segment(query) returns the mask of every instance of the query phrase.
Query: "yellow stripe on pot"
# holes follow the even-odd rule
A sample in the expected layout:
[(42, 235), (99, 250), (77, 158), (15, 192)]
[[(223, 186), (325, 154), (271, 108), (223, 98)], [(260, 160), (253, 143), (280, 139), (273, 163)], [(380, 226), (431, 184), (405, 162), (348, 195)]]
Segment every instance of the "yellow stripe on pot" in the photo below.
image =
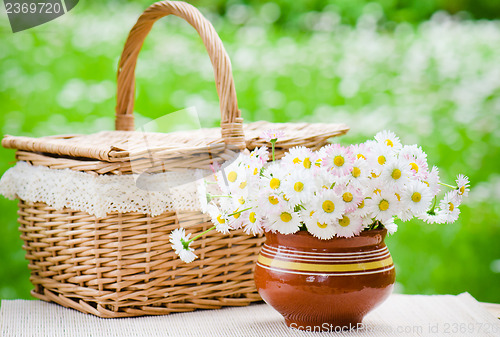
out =
[(361, 271), (387, 267), (393, 264), (392, 256), (382, 260), (349, 264), (321, 264), (313, 263), (293, 262), (275, 259), (271, 259), (261, 255), (258, 255), (258, 262), (266, 266), (289, 270), (321, 272), (342, 272)]

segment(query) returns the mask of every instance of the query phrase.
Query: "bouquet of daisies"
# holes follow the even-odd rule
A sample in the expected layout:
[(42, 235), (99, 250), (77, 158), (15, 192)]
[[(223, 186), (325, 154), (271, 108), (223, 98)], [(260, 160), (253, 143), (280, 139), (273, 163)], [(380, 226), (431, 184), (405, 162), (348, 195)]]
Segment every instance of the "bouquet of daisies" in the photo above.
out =
[[(242, 153), (236, 160), (223, 167), (213, 167), (213, 179), (199, 179), (198, 192), (201, 197), (202, 210), (210, 215), (214, 225), (211, 229), (227, 234), (230, 230), (243, 228), (246, 233), (256, 235), (268, 231), (290, 234), (305, 230), (318, 238), (326, 240), (336, 237), (352, 237), (364, 230), (386, 228), (392, 235), (397, 229), (394, 218), (406, 221), (416, 217), (430, 223), (451, 223), (457, 220), (460, 211), (458, 207), (469, 190), (469, 179), (462, 175), (457, 176), (456, 186), (440, 183), (438, 167), (429, 167), (426, 154), (416, 145), (402, 145), (398, 137), (390, 131), (384, 131), (377, 134), (374, 140), (346, 147), (336, 144), (329, 145), (315, 151), (302, 147), (291, 148), (279, 161), (274, 158), (275, 143), (282, 135), (277, 131), (269, 131), (264, 134), (270, 143), (272, 161), (268, 163), (270, 154), (265, 146), (246, 154)], [(206, 232), (200, 234), (191, 239), (182, 229), (177, 229), (170, 235), (173, 248), (183, 261), (190, 262), (196, 258), (191, 243)], [(437, 198), (442, 186), (450, 188), (438, 203)], [(212, 184), (219, 188), (216, 194), (207, 192)]]

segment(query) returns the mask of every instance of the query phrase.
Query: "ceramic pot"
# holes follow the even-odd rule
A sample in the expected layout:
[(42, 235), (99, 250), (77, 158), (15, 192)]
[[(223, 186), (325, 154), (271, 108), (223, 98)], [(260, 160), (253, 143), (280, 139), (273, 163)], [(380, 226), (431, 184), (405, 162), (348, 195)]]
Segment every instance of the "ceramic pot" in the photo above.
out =
[(384, 242), (387, 230), (378, 230), (364, 231), (358, 236), (350, 238), (335, 238), (328, 240), (319, 240), (304, 230), (290, 236), (277, 233), (266, 233), (266, 241), (260, 252), (255, 271), (255, 282), (260, 295), (265, 301), (284, 316), (287, 325), (294, 328), (313, 331), (323, 331), (341, 327), (345, 329), (356, 328), (366, 314), (387, 298), (392, 291), (395, 280), (395, 270), (391, 256)]

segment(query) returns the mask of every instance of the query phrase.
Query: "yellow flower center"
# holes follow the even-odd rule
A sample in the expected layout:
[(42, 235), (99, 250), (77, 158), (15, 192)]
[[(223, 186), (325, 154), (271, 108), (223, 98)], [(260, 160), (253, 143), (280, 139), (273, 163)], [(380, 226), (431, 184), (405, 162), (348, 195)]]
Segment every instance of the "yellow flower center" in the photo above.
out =
[(418, 165), (416, 163), (412, 162), (411, 164), (410, 162), (411, 169), (415, 171), (417, 173), (418, 173), (419, 169)]
[(297, 157), (293, 159), (293, 163), (296, 164), (300, 163), (302, 161)]
[(350, 219), (346, 216), (344, 215), (339, 221), (339, 225), (343, 227), (347, 227), (350, 223)]
[(240, 183), (239, 187), (240, 189), (244, 189), (247, 185), (247, 182), (245, 181), (241, 183)]
[(391, 175), (391, 177), (395, 180), (396, 180), (400, 179), (402, 174), (400, 170), (398, 169), (394, 169)]
[(274, 196), (269, 196), (268, 199), (271, 204), (274, 205), (278, 204), (279, 200), (279, 199)]
[(430, 185), (427, 181), (423, 181), (423, 183), (425, 183), (429, 188), (430, 186)]
[(353, 195), (349, 192), (345, 192), (342, 197), (344, 198), (342, 199), (346, 202), (351, 202), (353, 199)]
[(387, 146), (393, 147), (394, 146), (393, 142), (389, 139), (386, 139), (385, 142)]
[(375, 189), (374, 192), (374, 194), (380, 194), (381, 192), (381, 190), (379, 189)]
[(294, 190), (297, 192), (301, 192), (304, 188), (304, 184), (301, 182), (296, 182), (294, 185)]
[(389, 209), (389, 202), (386, 200), (382, 200), (379, 204), (379, 208), (381, 211), (385, 211)]
[(311, 211), (310, 213), (310, 217), (312, 217), (315, 212), (316, 211)]
[(241, 196), (238, 200), (239, 203), (243, 205), (245, 203), (245, 199), (242, 197)]
[(401, 201), (401, 198), (399, 194), (397, 193), (395, 193), (396, 197), (397, 197), (398, 201)]
[(225, 219), (222, 218), (220, 214), (217, 216), (217, 221), (221, 224), (225, 223)]
[(334, 165), (337, 165), (335, 166), (340, 167), (344, 165), (345, 161), (343, 157), (339, 155), (335, 157), (333, 161)]
[(280, 180), (276, 178), (272, 178), (270, 181), (270, 186), (272, 190), (276, 189), (280, 187)]
[(363, 158), (362, 159), (366, 160), (366, 158), (363, 154), (359, 153), (358, 155), (357, 153), (357, 159)]
[(257, 175), (259, 171), (258, 172), (258, 168), (254, 168), (253, 175)]
[(360, 209), (364, 208), (365, 205), (364, 200), (364, 198), (359, 205), (358, 208)]
[(329, 200), (325, 200), (322, 204), (322, 209), (327, 213), (331, 213), (335, 210), (335, 206), (333, 202)]
[(421, 200), (421, 194), (418, 192), (414, 192), (411, 197), (411, 200), (414, 202), (420, 202)]
[(282, 212), (284, 213), (281, 213), (280, 217), (281, 221), (286, 222), (288, 222), (292, 220), (292, 218), (291, 214), (287, 212)]
[(372, 172), (371, 174), (372, 178), (376, 178), (380, 176), (381, 172), (378, 176), (376, 173)]
[(318, 227), (323, 229), (327, 227), (328, 226), (327, 223), (323, 223), (317, 222), (317, 225)]
[(381, 165), (385, 164), (386, 160), (385, 156), (379, 156), (377, 160), (380, 165)]
[(452, 212), (453, 211), (455, 206), (454, 205), (452, 202), (447, 203), (449, 204), (449, 211)]
[(352, 173), (353, 177), (355, 177), (356, 178), (360, 176), (361, 172), (361, 171), (358, 167), (354, 167)]
[(461, 186), (463, 187), (460, 187), (459, 191), (460, 193), (458, 194), (463, 195), (465, 192), (465, 186)]
[(237, 178), (237, 172), (233, 171), (229, 172), (229, 173), (227, 177), (230, 182), (235, 182)]
[(286, 194), (283, 194), (283, 199), (288, 202), (289, 200), (290, 199), (286, 197)]
[(241, 214), (239, 211), (238, 213), (236, 213), (232, 216), (236, 219), (238, 219), (241, 215)]
[(256, 215), (255, 212), (251, 212), (249, 215), (249, 220), (251, 223), (255, 223), (256, 219)]
[(307, 169), (310, 169), (312, 164), (310, 160), (310, 158), (306, 157), (308, 158), (305, 158), (303, 162), (303, 166)]

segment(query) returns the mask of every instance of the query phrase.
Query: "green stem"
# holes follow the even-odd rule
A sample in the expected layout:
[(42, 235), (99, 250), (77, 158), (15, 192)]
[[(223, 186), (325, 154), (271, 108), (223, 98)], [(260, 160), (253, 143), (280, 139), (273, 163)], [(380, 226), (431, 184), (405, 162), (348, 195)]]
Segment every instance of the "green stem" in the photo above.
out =
[(245, 209), (232, 213), (233, 214), (228, 214), (228, 218), (230, 216), (232, 216), (236, 214), (241, 213), (247, 210), (249, 210), (253, 207), (250, 207)]
[(185, 247), (195, 240), (202, 236), (203, 235), (216, 228), (216, 225), (213, 226), (205, 231), (197, 235), (188, 241), (186, 242), (185, 243), (182, 239), (182, 242)]
[(454, 186), (447, 184), (439, 182), (439, 184), (453, 189), (457, 189), (459, 187), (455, 186)]
[(226, 197), (230, 198), (233, 196), (227, 195), (211, 195), (209, 196), (213, 198), (214, 197)]
[(272, 159), (274, 163), (275, 160), (275, 144), (277, 140), (277, 137), (276, 139), (272, 139), (270, 140), (272, 147)]
[(432, 208), (431, 207), (430, 211), (427, 212), (430, 214), (435, 214), (434, 211), (437, 201), (437, 197), (435, 195), (434, 200), (434, 202)]

